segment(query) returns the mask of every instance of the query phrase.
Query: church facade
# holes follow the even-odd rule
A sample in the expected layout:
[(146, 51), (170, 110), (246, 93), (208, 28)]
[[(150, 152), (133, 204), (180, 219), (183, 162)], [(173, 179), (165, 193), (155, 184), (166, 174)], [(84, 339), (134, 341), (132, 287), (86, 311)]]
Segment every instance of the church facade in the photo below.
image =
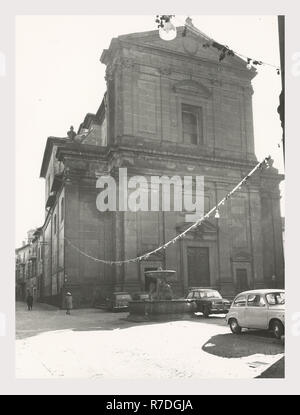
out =
[(203, 48), (204, 39), (189, 32), (184, 37), (179, 27), (176, 39), (169, 41), (161, 40), (157, 31), (125, 35), (113, 39), (108, 49), (103, 51), (100, 61), (106, 66), (107, 91), (96, 114), (87, 114), (77, 133), (65, 138), (48, 137), (41, 170), (46, 186), (46, 218), (43, 226), (44, 266), (41, 287), (43, 300), (61, 304), (65, 291), (72, 291), (75, 307), (94, 305), (112, 291), (147, 291), (149, 284), (144, 271), (160, 268), (177, 270), (173, 288), (177, 296), (184, 296), (190, 286), (208, 286), (217, 288), (225, 296), (231, 297), (239, 291), (259, 287), (284, 287), (284, 271), (279, 182), (284, 178), (272, 167), (258, 172), (219, 209), (220, 218), (211, 217), (184, 238), (142, 261), (120, 265), (103, 264), (91, 258), (118, 261), (143, 255), (173, 238), (189, 226), (185, 211), (114, 211), (100, 212), (95, 203), (100, 190), (96, 187), (98, 178), (105, 175), (113, 176), (118, 186), (120, 168), (126, 168), (128, 178), (138, 175), (150, 180), (150, 176), (204, 176), (204, 210), (208, 211), (233, 188), (257, 163), (254, 146), (251, 81), (256, 74), (255, 69), (247, 70), (245, 62), (234, 56), (219, 62), (218, 53), (212, 48)]

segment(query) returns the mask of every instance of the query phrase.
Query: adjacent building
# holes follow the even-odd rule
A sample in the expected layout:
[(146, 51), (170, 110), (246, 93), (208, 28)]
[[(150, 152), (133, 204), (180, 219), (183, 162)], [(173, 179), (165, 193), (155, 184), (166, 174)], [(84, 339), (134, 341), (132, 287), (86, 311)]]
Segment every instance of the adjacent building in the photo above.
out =
[(249, 288), (270, 286), (274, 274), (278, 288), (284, 285), (284, 274), (279, 182), (284, 178), (273, 166), (258, 173), (220, 209), (220, 220), (212, 217), (177, 243), (141, 261), (120, 266), (104, 264), (92, 258), (116, 261), (139, 256), (150, 251), (171, 239), (190, 225), (186, 220), (186, 212), (142, 211), (128, 211), (100, 212), (95, 204), (100, 190), (96, 186), (98, 177), (105, 175), (114, 177), (119, 188), (119, 168), (127, 168), (128, 178), (141, 174), (150, 181), (150, 176), (204, 176), (204, 189), (205, 211), (209, 210), (237, 184), (257, 163), (254, 146), (251, 81), (256, 74), (256, 69), (247, 69), (245, 61), (230, 55), (220, 63), (218, 50), (203, 47), (205, 40), (189, 31), (183, 36), (183, 28), (178, 28), (176, 40), (162, 41), (156, 31), (124, 35), (113, 39), (108, 49), (103, 51), (100, 61), (106, 66), (107, 91), (96, 114), (87, 114), (77, 133), (69, 132), (66, 138), (48, 137), (40, 174), (45, 180), (45, 221), (41, 233), (43, 261), (39, 296), (45, 301), (62, 304), (65, 291), (72, 291), (75, 307), (94, 305), (112, 291), (123, 290), (131, 292), (147, 290), (149, 283), (144, 272), (161, 267), (176, 270), (177, 279), (173, 286), (176, 295), (183, 296), (190, 286), (214, 286), (226, 296), (232, 296), (237, 292)]
[(43, 254), (41, 241), (42, 235), (42, 228), (37, 229), (28, 231), (27, 236), (27, 240), (23, 242), (22, 247), (15, 249), (15, 260), (16, 264), (15, 268), (16, 278), (16, 300), (25, 301), (28, 291), (33, 295), (35, 301), (41, 300), (41, 289), (43, 270)]

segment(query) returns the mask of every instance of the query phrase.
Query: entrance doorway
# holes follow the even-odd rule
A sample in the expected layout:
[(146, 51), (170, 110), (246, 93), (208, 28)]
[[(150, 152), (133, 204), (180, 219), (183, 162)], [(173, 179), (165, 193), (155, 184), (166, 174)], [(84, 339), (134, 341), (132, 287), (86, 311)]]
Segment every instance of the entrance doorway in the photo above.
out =
[(237, 292), (240, 292), (249, 290), (248, 280), (247, 275), (247, 269), (245, 268), (237, 268), (236, 271), (236, 286)]
[(210, 286), (210, 280), (209, 257), (209, 247), (187, 247), (187, 257), (188, 277), (188, 281), (189, 287), (196, 286)]

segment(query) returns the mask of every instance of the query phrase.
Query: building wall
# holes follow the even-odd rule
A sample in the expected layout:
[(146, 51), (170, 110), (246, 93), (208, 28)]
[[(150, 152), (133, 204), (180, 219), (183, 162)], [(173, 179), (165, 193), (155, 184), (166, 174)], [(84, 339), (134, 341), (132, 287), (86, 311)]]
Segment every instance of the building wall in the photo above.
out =
[[(194, 56), (177, 56), (164, 50), (163, 53), (156, 50), (146, 51), (137, 47), (124, 45), (107, 64), (109, 73), (108, 82), (108, 90), (110, 114), (110, 122), (114, 122), (112, 141), (115, 137), (128, 136), (152, 140), (156, 142), (166, 141), (182, 144), (181, 105), (183, 103), (199, 106), (203, 109), (204, 131), (204, 146), (198, 150), (203, 153), (242, 158), (254, 158), (254, 143), (253, 132), (251, 75), (247, 74), (247, 69), (242, 72), (225, 66), (225, 70), (216, 64), (216, 56), (212, 62), (197, 61)], [(173, 45), (176, 53), (177, 45)]]
[[(112, 260), (114, 256), (114, 251), (113, 246), (114, 242), (113, 227), (113, 214), (109, 213), (102, 213), (97, 210), (96, 203), (96, 179), (94, 170), (94, 176), (79, 181), (75, 178), (70, 178), (65, 187), (65, 206), (66, 210), (65, 225), (65, 235), (68, 240), (65, 244), (65, 272), (66, 278), (65, 289), (72, 292), (75, 306), (81, 306), (90, 305), (106, 297), (111, 290), (114, 283), (114, 268), (90, 259), (80, 253), (70, 245), (69, 241), (76, 247), (88, 255), (96, 258), (103, 259)], [(89, 167), (86, 172), (89, 174)]]
[[(255, 75), (240, 66), (216, 65), (216, 57), (210, 61), (196, 60), (197, 56), (185, 53), (184, 59), (179, 55), (182, 51), (181, 41), (170, 42), (170, 53), (156, 49), (159, 42), (151, 43), (152, 48), (146, 51), (135, 38), (133, 46), (128, 38), (118, 44), (119, 48), (112, 49), (108, 58), (102, 60), (107, 66), (108, 104), (109, 120), (115, 124), (111, 130), (109, 140), (135, 149), (135, 156), (120, 157), (119, 166), (130, 165), (133, 174), (201, 175), (205, 176), (205, 193), (211, 207), (236, 185), (252, 168), (256, 160), (254, 149), (251, 78)], [(277, 195), (267, 202), (263, 196), (265, 180), (260, 177), (239, 192), (220, 210), (221, 218), (215, 225), (215, 234), (210, 230), (169, 248), (158, 258), (149, 258), (153, 266), (167, 266), (177, 270), (178, 281), (175, 289), (182, 295), (188, 288), (186, 250), (189, 245), (209, 248), (210, 283), (225, 294), (232, 295), (243, 286), (250, 288), (268, 286), (272, 274), (276, 273), (277, 285), (283, 286), (283, 273), (282, 236), (279, 228), (280, 216), (278, 198), (278, 185), (281, 178), (273, 167), (268, 173), (273, 177), (271, 181)], [(176, 214), (152, 213), (126, 213), (124, 217), (124, 258), (134, 257), (153, 249), (177, 235), (178, 224)], [(203, 143), (189, 145), (182, 143), (182, 120), (181, 107), (182, 103), (200, 107), (203, 115)], [(147, 264), (127, 264), (122, 270), (125, 286), (129, 289), (144, 288), (144, 270)], [(242, 284), (240, 274), (246, 274), (246, 280)], [(271, 238), (274, 242), (270, 245)]]
[[(209, 248), (209, 265), (210, 284), (220, 289), (223, 293), (234, 294), (236, 287), (236, 270), (242, 268), (247, 270), (248, 288), (258, 287), (264, 284), (262, 237), (261, 226), (261, 204), (259, 190), (254, 187), (242, 190), (221, 208), (219, 221), (213, 217), (205, 222), (209, 223), (209, 228), (201, 227), (198, 233), (193, 234), (175, 245), (162, 250), (158, 258), (150, 258), (151, 266), (156, 267), (160, 266), (176, 270), (178, 279), (175, 287), (178, 295), (183, 295), (189, 288), (186, 254), (189, 246)], [(124, 258), (132, 258), (148, 252), (173, 238), (187, 226), (184, 213), (172, 212), (125, 212), (124, 217)], [(212, 207), (233, 188), (241, 178), (240, 171), (231, 171), (236, 175), (228, 179), (221, 178), (222, 168), (204, 168), (200, 169), (195, 166), (194, 174), (203, 175), (205, 170), (205, 193), (208, 199), (207, 210)], [(140, 290), (145, 288), (144, 270), (147, 265), (147, 260), (140, 263), (127, 264), (124, 268), (124, 275), (125, 285), (128, 289)], [(167, 164), (166, 160), (161, 160), (161, 168), (153, 170), (153, 174), (172, 176), (172, 172), (164, 170), (162, 166)], [(174, 168), (177, 174), (183, 167), (181, 162)], [(138, 160), (134, 168), (139, 170)]]
[[(107, 142), (106, 152), (99, 153), (99, 148), (105, 148), (99, 120), (95, 129), (82, 141), (54, 146), (45, 177), (50, 177), (51, 184), (55, 174), (63, 171), (62, 185), (50, 210), (44, 228), (44, 296), (49, 299), (59, 296), (63, 306), (63, 292), (72, 291), (75, 307), (91, 306), (100, 302), (113, 290), (141, 291), (146, 289), (145, 270), (159, 267), (176, 270), (177, 278), (173, 285), (176, 296), (183, 296), (191, 284), (210, 276), (205, 282), (230, 297), (244, 288), (267, 287), (275, 273), (277, 286), (282, 286), (284, 279), (281, 224), (279, 205), (279, 183), (282, 178), (274, 167), (258, 174), (220, 209), (220, 220), (212, 217), (181, 241), (140, 262), (119, 266), (107, 265), (86, 256), (112, 261), (137, 257), (155, 248), (174, 237), (188, 226), (184, 212), (100, 212), (95, 203), (100, 190), (96, 188), (97, 177), (108, 173), (118, 179), (118, 168), (127, 167), (129, 177), (134, 175), (151, 176), (204, 176), (205, 211), (209, 210), (237, 184), (256, 164), (254, 148), (251, 80), (255, 74), (237, 59), (220, 64), (213, 51), (199, 49), (193, 39), (180, 39), (167, 43), (146, 35), (140, 39), (134, 35), (114, 40), (101, 59), (106, 65), (107, 94), (101, 117), (106, 122)], [(203, 140), (196, 145), (183, 143), (182, 103), (201, 108), (203, 123), (202, 130)], [(64, 197), (64, 220), (61, 221), (60, 203)], [(56, 232), (54, 232), (54, 215), (56, 215)]]
[(35, 301), (39, 300), (40, 296), (40, 289), (41, 267), (41, 255), (39, 251), (40, 242), (39, 238), (35, 238), (35, 239), (22, 247), (16, 250), (16, 299), (21, 301), (25, 301), (29, 291), (33, 296)]

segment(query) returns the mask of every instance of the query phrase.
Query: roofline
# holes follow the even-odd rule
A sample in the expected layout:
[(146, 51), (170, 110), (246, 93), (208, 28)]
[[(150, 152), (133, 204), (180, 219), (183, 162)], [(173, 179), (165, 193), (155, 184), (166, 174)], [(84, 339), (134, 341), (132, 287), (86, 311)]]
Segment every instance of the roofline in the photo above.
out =
[[(163, 52), (168, 52), (181, 57), (185, 56), (185, 54), (177, 51), (166, 48), (160, 47), (156, 47), (152, 44), (143, 43), (143, 38), (145, 38), (158, 34), (158, 29), (150, 31), (130, 33), (121, 35), (117, 37), (112, 38), (110, 44), (108, 48), (103, 50), (101, 55), (100, 60), (103, 64), (107, 65), (110, 58), (118, 48), (127, 43), (133, 45), (157, 50)], [(237, 66), (233, 64), (228, 63), (228, 60), (225, 60), (226, 67), (243, 73), (245, 77), (251, 81), (257, 74), (257, 71), (255, 67), (252, 67), (249, 71), (246, 67), (247, 62), (237, 55), (234, 55), (233, 58), (237, 61)], [(217, 60), (216, 63), (209, 59), (201, 58), (198, 56), (188, 56), (192, 59), (199, 61), (212, 63), (218, 65), (221, 63)], [(177, 29), (177, 35), (181, 35), (185, 27), (186, 26), (178, 26)], [(222, 44), (211, 38), (218, 45), (226, 47), (226, 46)], [(217, 58), (218, 52), (213, 46), (212, 48), (215, 52)], [(245, 68), (238, 66), (245, 63)], [(205, 39), (200, 33), (199, 35), (200, 38)], [(207, 34), (203, 34), (209, 38), (210, 38)], [(195, 33), (194, 36), (198, 36)]]
[(96, 116), (96, 114), (92, 113), (87, 113), (84, 118), (83, 122), (80, 125), (77, 131), (77, 134), (80, 134), (81, 129), (84, 128), (89, 128), (89, 126), (87, 126), (88, 123), (90, 119), (95, 120)]
[(53, 145), (58, 144), (63, 144), (66, 142), (67, 138), (60, 138), (51, 136), (47, 138), (47, 139), (42, 162), (40, 173), (40, 178), (45, 178), (49, 161), (51, 156)]
[(18, 248), (15, 248), (15, 252), (18, 252), (23, 249), (30, 246), (30, 245), (28, 242), (27, 244), (22, 246)]
[(105, 92), (102, 99), (101, 103), (96, 113), (96, 118), (98, 118), (101, 123), (102, 120), (102, 116), (104, 115), (105, 117), (105, 104), (106, 92)]
[(240, 295), (256, 293), (264, 293), (271, 292), (269, 293), (276, 292), (280, 292), (284, 291), (285, 293), (285, 289), (271, 289), (273, 288), (267, 289), (259, 289), (258, 287), (258, 289), (243, 291), (236, 295), (236, 297)]

